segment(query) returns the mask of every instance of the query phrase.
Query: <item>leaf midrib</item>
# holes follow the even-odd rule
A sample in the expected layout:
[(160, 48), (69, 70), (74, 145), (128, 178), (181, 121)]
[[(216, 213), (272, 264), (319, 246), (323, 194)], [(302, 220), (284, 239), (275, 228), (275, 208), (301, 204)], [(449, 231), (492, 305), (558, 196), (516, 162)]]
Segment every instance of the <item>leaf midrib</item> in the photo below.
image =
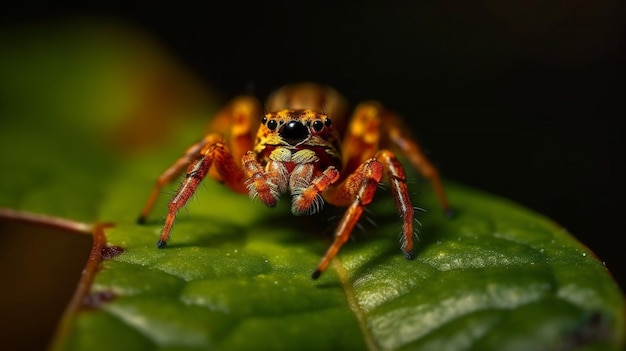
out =
[(339, 256), (335, 257), (331, 265), (336, 272), (338, 279), (345, 294), (348, 305), (350, 309), (355, 316), (359, 327), (362, 333), (364, 342), (368, 351), (380, 351), (381, 349), (375, 339), (366, 317), (365, 313), (358, 302), (353, 286), (350, 280), (348, 272)]

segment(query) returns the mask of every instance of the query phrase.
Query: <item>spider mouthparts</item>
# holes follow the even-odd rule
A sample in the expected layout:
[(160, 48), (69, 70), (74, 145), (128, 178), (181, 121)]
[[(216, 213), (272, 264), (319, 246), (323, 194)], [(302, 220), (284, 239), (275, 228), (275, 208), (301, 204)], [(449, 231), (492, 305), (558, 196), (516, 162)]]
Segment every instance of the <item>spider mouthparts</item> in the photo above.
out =
[(161, 240), (157, 241), (157, 245), (156, 243), (157, 248), (161, 249), (164, 248), (167, 244), (167, 242), (163, 240)]
[(314, 280), (318, 279), (322, 272), (318, 269), (317, 269), (311, 274), (311, 278)]

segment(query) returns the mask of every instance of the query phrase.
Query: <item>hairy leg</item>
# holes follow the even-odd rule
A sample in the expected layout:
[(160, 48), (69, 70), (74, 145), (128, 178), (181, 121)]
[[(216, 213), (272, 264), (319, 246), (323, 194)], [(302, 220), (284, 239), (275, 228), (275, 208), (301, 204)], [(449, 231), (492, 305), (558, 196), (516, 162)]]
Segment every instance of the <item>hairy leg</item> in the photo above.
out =
[[(158, 177), (149, 197), (138, 217), (137, 222), (143, 224), (151, 212), (158, 198), (161, 194), (163, 187), (177, 179), (195, 161), (203, 157), (206, 153), (208, 148), (217, 143), (224, 143), (225, 135), (229, 140), (231, 148), (230, 152), (236, 160), (240, 160), (245, 152), (252, 149), (253, 145), (252, 129), (258, 123), (260, 110), (259, 104), (256, 99), (248, 97), (240, 97), (235, 99), (221, 110), (212, 120), (209, 127), (210, 131), (203, 139), (189, 147), (180, 158), (171, 165)], [(222, 163), (218, 160), (215, 169), (210, 171), (211, 177), (225, 182), (237, 192), (243, 192), (243, 183), (238, 179), (232, 179), (224, 178), (221, 174), (228, 176), (239, 173), (235, 170), (219, 169), (217, 168), (240, 168), (240, 166), (228, 163)]]

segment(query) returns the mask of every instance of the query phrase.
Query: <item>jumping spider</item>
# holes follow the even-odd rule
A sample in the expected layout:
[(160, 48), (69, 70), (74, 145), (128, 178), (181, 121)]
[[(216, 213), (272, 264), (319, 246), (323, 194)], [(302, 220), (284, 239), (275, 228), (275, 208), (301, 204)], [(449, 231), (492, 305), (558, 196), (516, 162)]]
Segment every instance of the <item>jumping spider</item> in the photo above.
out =
[[(252, 198), (257, 198), (269, 207), (275, 206), (281, 194), (288, 193), (292, 196), (292, 214), (297, 215), (309, 215), (318, 212), (325, 202), (347, 208), (334, 233), (334, 241), (312, 274), (312, 279), (317, 279), (347, 240), (366, 207), (372, 200), (379, 184), (385, 174), (403, 222), (401, 249), (407, 259), (413, 259), (414, 209), (411, 203), (404, 168), (390, 148), (398, 149), (420, 173), (430, 180), (443, 209), (447, 214), (451, 213), (437, 170), (420, 150), (417, 144), (409, 135), (398, 117), (375, 102), (360, 103), (356, 108), (351, 119), (346, 123), (347, 108), (344, 98), (332, 88), (309, 83), (302, 83), (283, 87), (270, 96), (265, 106), (268, 112), (263, 116), (260, 103), (252, 97), (238, 97), (220, 111), (211, 124), (212, 132), (188, 148), (182, 156), (160, 175), (138, 219), (139, 224), (145, 222), (164, 186), (174, 180), (186, 170), (186, 175), (180, 187), (170, 202), (164, 226), (157, 244), (158, 248), (165, 247), (178, 211), (195, 192), (199, 184), (207, 175), (223, 183), (237, 193), (247, 193)], [(259, 126), (255, 137), (252, 130)]]

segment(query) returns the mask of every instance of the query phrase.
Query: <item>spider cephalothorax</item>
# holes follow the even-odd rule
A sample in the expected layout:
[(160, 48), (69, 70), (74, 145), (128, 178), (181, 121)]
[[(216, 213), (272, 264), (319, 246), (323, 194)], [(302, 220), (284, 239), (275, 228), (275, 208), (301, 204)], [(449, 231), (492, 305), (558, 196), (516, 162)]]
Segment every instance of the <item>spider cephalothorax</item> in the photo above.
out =
[[(164, 247), (168, 239), (177, 213), (195, 191), (200, 181), (208, 175), (221, 181), (235, 191), (259, 199), (267, 206), (274, 207), (282, 194), (290, 194), (292, 203), (292, 214), (305, 215), (318, 212), (325, 202), (348, 208), (335, 231), (335, 240), (312, 275), (316, 279), (325, 269), (347, 239), (368, 204), (372, 201), (378, 185), (385, 175), (389, 183), (397, 208), (403, 219), (402, 250), (407, 258), (412, 258), (414, 209), (409, 196), (404, 169), (392, 149), (400, 150), (413, 166), (431, 180), (444, 211), (450, 211), (437, 171), (421, 152), (417, 144), (407, 133), (400, 120), (376, 102), (363, 103), (356, 108), (352, 118), (345, 124), (345, 100), (333, 89), (309, 83), (282, 87), (268, 99), (267, 106), (270, 112), (261, 117), (259, 104), (255, 99), (244, 97), (236, 99), (219, 113), (212, 123), (212, 132), (186, 150), (184, 155), (160, 176), (139, 218), (139, 222), (144, 222), (164, 185), (172, 181), (187, 169), (186, 177), (169, 205), (168, 213), (157, 247)], [(255, 137), (252, 129), (255, 124), (259, 126)]]

